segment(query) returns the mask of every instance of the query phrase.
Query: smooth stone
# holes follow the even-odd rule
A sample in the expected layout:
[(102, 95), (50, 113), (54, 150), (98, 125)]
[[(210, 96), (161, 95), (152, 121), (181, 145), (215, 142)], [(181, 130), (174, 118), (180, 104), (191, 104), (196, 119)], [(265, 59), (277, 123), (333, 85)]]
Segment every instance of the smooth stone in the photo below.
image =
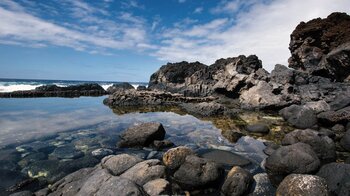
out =
[(242, 166), (249, 165), (251, 162), (247, 159), (242, 156), (228, 151), (213, 149), (204, 149), (197, 152), (197, 154), (201, 157), (210, 160), (214, 162), (222, 165), (231, 167), (236, 166)]
[(251, 174), (245, 170), (238, 166), (236, 166), (231, 169), (227, 175), (226, 179), (221, 189), (223, 193), (227, 196), (238, 196), (243, 195), (249, 190), (249, 186), (250, 186), (253, 180), (253, 178)]
[(101, 162), (102, 167), (107, 169), (111, 174), (117, 176), (121, 174), (138, 163), (142, 161), (139, 157), (133, 156), (126, 154), (120, 154), (118, 155), (114, 155), (108, 156), (103, 158)]
[(316, 153), (312, 149), (310, 145), (303, 143), (298, 143), (287, 146), (283, 146), (278, 149), (270, 156), (266, 160), (265, 167), (268, 174), (270, 180), (274, 185), (278, 185), (283, 179), (286, 176), (293, 173), (298, 174), (306, 174), (316, 172), (320, 165), (320, 161)]
[(254, 196), (262, 196), (271, 195), (275, 195), (276, 189), (271, 183), (268, 177), (267, 173), (260, 173), (253, 176), (254, 181), (253, 186), (252, 184), (253, 189), (249, 195)]
[(151, 181), (150, 181), (143, 185), (143, 189), (145, 190), (147, 194), (151, 196), (166, 195), (171, 195), (170, 188), (170, 184), (167, 180), (163, 179), (156, 179)]
[(318, 170), (317, 176), (319, 176), (325, 179), (326, 181), (331, 194), (336, 195), (341, 195), (340, 192), (343, 191), (348, 190), (348, 192), (350, 191), (349, 186), (348, 186), (350, 182), (350, 164), (338, 163), (328, 163), (330, 164), (323, 165), (319, 171)]
[(319, 196), (328, 196), (328, 190), (326, 180), (318, 176), (312, 175), (290, 174), (292, 175), (289, 175), (282, 181), (278, 187), (276, 192), (276, 196), (288, 196), (298, 195)]
[(165, 177), (165, 166), (161, 165), (160, 161), (156, 159), (151, 159), (138, 163), (119, 176), (130, 180), (141, 186), (152, 180)]
[(185, 161), (180, 167), (174, 174), (174, 180), (179, 183), (180, 186), (189, 189), (193, 189), (208, 186), (215, 184), (222, 177), (223, 173), (223, 169), (219, 165), (214, 162), (210, 161), (206, 159), (200, 158), (194, 155), (190, 155), (185, 158)]
[(346, 131), (346, 132), (340, 141), (341, 146), (348, 151), (350, 151), (350, 130)]
[(301, 142), (308, 144), (309, 144), (314, 151), (322, 162), (330, 162), (335, 161), (336, 157), (335, 144), (332, 139), (327, 136), (319, 134), (320, 133), (316, 131), (311, 129), (307, 129), (303, 130), (295, 130), (285, 135), (285, 136), (282, 141), (282, 145), (289, 145)]
[(113, 151), (109, 149), (102, 148), (98, 148), (100, 149), (97, 149), (91, 152), (92, 156), (101, 158), (109, 155), (113, 154)]
[(141, 147), (148, 146), (154, 142), (154, 140), (163, 140), (165, 135), (165, 131), (161, 123), (151, 122), (149, 123), (143, 123), (138, 125), (132, 126), (125, 130), (121, 136), (121, 140), (118, 144), (119, 147)]
[(248, 125), (246, 126), (246, 130), (251, 133), (258, 133), (265, 134), (269, 133), (270, 130), (267, 125), (261, 124), (251, 124), (253, 125)]
[(60, 159), (75, 159), (84, 156), (84, 153), (74, 148), (74, 146), (61, 146), (63, 147), (58, 147), (53, 151), (52, 155)]
[(195, 154), (192, 149), (187, 147), (181, 146), (174, 148), (168, 150), (163, 156), (163, 162), (166, 167), (171, 169), (175, 169), (185, 162), (185, 158), (189, 155), (193, 155)]

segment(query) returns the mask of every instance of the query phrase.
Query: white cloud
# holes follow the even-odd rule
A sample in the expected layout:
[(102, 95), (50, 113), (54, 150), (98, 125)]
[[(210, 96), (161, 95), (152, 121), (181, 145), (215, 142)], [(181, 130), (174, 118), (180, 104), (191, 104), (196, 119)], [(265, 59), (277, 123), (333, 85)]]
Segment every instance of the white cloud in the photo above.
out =
[(204, 8), (202, 7), (197, 7), (194, 11), (194, 13), (198, 13), (198, 14), (203, 12)]
[[(263, 61), (264, 68), (271, 71), (276, 63), (286, 64), (290, 54), (288, 48), (290, 39), (290, 35), (297, 25), (302, 21), (308, 21), (314, 18), (327, 16), (334, 11), (349, 12), (350, 0), (275, 0), (268, 3), (254, 2), (246, 12), (237, 13), (234, 23), (222, 20), (220, 24), (217, 19), (202, 25), (194, 25), (190, 30), (177, 27), (164, 31), (163, 38), (163, 45), (154, 55), (162, 60), (171, 61), (180, 61), (184, 60), (193, 61), (200, 61), (209, 64), (213, 63), (217, 59), (223, 57), (230, 57), (242, 54), (248, 55), (255, 54)], [(233, 5), (238, 1), (223, 1), (227, 4), (233, 3), (229, 8), (232, 12), (237, 8)], [(213, 25), (213, 29), (207, 27)], [(219, 24), (216, 28), (214, 24)], [(224, 4), (220, 3), (219, 6)]]

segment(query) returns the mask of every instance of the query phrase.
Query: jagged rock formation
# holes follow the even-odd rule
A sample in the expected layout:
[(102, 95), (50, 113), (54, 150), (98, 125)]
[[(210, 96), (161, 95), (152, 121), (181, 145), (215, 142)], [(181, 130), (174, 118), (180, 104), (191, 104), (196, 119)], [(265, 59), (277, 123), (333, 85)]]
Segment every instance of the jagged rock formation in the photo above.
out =
[(289, 60), (289, 67), (299, 70), (306, 71), (311, 74), (330, 78), (338, 81), (342, 81), (349, 77), (350, 71), (350, 16), (345, 13), (333, 13), (324, 19), (318, 18), (310, 21), (306, 23), (302, 22), (298, 25), (291, 35), (291, 39), (289, 48), (292, 54)]

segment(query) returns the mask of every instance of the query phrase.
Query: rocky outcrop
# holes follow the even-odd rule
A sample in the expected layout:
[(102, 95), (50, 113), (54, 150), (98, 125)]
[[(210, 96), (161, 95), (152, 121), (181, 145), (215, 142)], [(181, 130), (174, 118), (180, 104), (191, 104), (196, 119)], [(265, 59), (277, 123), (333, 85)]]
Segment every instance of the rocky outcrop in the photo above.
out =
[(17, 91), (5, 93), (0, 93), (0, 97), (7, 98), (20, 98), (41, 97), (69, 97), (90, 96), (101, 96), (107, 94), (107, 92), (99, 85), (95, 83), (91, 83), (93, 84), (88, 84), (74, 85), (66, 87), (60, 87), (56, 85), (47, 85), (38, 87), (34, 90), (22, 91)]
[(345, 13), (333, 13), (324, 19), (318, 18), (310, 21), (306, 23), (302, 22), (298, 25), (291, 35), (291, 39), (289, 48), (292, 54), (289, 60), (289, 67), (299, 70), (306, 71), (313, 75), (328, 77), (334, 80), (342, 81), (348, 77), (350, 73), (350, 16)]
[(135, 89), (132, 85), (126, 82), (124, 82), (122, 83), (114, 84), (111, 86), (107, 88), (107, 90), (108, 94), (112, 94), (117, 91), (121, 91), (126, 90)]
[(121, 136), (121, 140), (118, 144), (119, 147), (145, 147), (149, 146), (156, 140), (163, 140), (165, 135), (165, 131), (161, 123), (149, 122), (151, 123), (144, 123), (130, 127), (126, 130), (125, 130)]

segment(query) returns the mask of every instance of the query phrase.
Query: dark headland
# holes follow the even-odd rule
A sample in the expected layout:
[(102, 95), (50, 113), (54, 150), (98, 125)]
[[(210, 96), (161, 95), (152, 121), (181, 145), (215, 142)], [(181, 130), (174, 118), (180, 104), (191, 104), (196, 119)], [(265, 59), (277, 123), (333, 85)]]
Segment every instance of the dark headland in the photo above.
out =
[[(75, 87), (42, 86), (33, 91), (17, 92), (0, 94), (0, 97), (27, 97), (60, 96), (64, 97), (109, 95), (103, 103), (111, 108), (124, 107), (167, 106), (178, 107), (190, 114), (201, 117), (222, 116), (232, 116), (246, 110), (276, 112), (294, 129), (278, 142), (268, 142), (264, 151), (268, 157), (261, 164), (261, 172), (252, 174), (243, 167), (250, 163), (245, 158), (223, 150), (213, 150), (204, 152), (196, 151), (188, 147), (180, 146), (175, 147), (170, 141), (164, 139), (167, 130), (159, 123), (147, 123), (131, 127), (124, 131), (118, 144), (119, 148), (139, 148), (146, 147), (165, 152), (161, 158), (144, 160), (136, 156), (125, 154), (111, 155), (108, 149), (96, 151), (102, 160), (94, 167), (83, 168), (65, 177), (49, 186), (34, 193), (21, 189), (22, 183), (12, 189), (16, 191), (21, 190), (17, 195), (163, 195), (311, 195), (319, 196), (326, 195), (350, 195), (350, 26), (350, 16), (344, 13), (333, 13), (326, 18), (319, 18), (306, 22), (301, 22), (292, 33), (289, 47), (291, 54), (288, 66), (277, 64), (270, 74), (263, 68), (261, 60), (254, 55), (220, 59), (210, 66), (197, 62), (192, 63), (184, 62), (166, 64), (151, 76), (148, 87), (140, 87), (136, 89), (127, 84), (121, 84), (111, 87), (108, 92), (96, 84), (92, 84)], [(258, 134), (267, 134), (270, 128), (263, 124), (253, 124), (246, 127), (247, 131)], [(238, 138), (243, 134), (236, 132), (230, 132), (228, 138)]]

